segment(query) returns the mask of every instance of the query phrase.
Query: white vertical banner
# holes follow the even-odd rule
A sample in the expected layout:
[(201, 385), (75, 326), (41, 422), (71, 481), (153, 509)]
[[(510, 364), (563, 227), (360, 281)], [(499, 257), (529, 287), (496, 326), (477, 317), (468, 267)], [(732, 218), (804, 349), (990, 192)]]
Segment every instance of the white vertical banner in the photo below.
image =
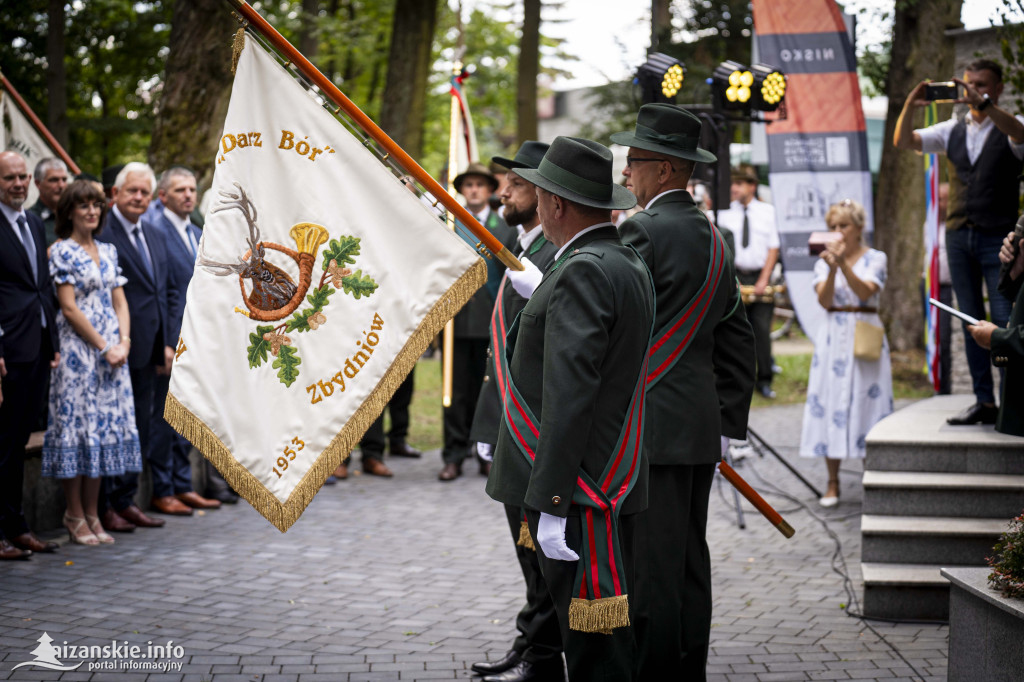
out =
[(164, 417), (207, 456), (235, 489), (282, 532), (295, 522), (328, 476), (358, 442), (434, 336), (486, 279), (485, 262), (455, 235), (356, 138), (259, 45), (247, 37), (239, 59), (211, 190), (215, 198), (208, 212), (195, 273), (190, 284)]
[[(0, 88), (0, 112), (2, 112), (2, 138), (0, 138), (0, 145), (4, 150), (17, 152), (25, 158), (29, 173), (32, 173), (36, 165), (45, 158), (59, 156), (36, 130), (11, 97)], [(30, 181), (28, 197), (25, 204), (26, 208), (33, 205), (38, 199), (38, 191), (34, 182)]]

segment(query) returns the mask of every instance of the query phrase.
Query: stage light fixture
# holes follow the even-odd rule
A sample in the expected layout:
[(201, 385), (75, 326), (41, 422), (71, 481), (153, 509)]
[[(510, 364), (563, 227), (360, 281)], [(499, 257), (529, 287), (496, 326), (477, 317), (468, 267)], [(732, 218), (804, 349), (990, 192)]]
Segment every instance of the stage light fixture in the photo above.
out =
[(783, 100), (786, 92), (786, 80), (784, 74), (774, 67), (763, 64), (754, 64), (750, 69), (753, 74), (754, 90), (754, 96), (752, 106), (753, 110), (766, 111), (775, 111)]
[(738, 111), (748, 115), (753, 111), (775, 111), (784, 100), (786, 89), (786, 79), (783, 73), (770, 65), (758, 64), (747, 66), (731, 60), (722, 63), (716, 68), (708, 82), (711, 86), (714, 106), (719, 110)]
[(643, 103), (661, 102), (666, 103), (673, 103), (680, 89), (685, 77), (685, 67), (679, 60), (661, 53), (651, 53), (648, 57), (647, 62), (639, 68), (633, 82), (641, 86)]

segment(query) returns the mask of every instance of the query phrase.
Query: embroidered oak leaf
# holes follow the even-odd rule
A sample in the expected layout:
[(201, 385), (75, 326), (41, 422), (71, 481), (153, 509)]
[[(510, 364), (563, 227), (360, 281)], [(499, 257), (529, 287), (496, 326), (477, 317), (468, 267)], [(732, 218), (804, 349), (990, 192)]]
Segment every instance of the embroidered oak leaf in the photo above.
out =
[[(283, 347), (287, 348), (291, 346), (292, 342), (291, 338), (283, 334), (277, 333), (272, 330), (264, 333), (263, 338), (270, 346), (272, 355), (278, 357)], [(274, 365), (276, 368), (277, 364), (275, 361)]]
[(368, 275), (363, 275), (361, 269), (343, 278), (342, 283), (342, 288), (344, 292), (350, 294), (355, 298), (367, 297), (374, 293), (379, 285)]
[(299, 374), (298, 365), (301, 364), (301, 360), (296, 353), (295, 349), (289, 345), (280, 345), (277, 359), (273, 362), (272, 367), (278, 370), (277, 376), (282, 383), (287, 387), (296, 381)]
[(327, 270), (331, 276), (332, 282), (336, 288), (341, 288), (342, 284), (343, 278), (351, 274), (352, 270), (346, 267), (341, 267), (337, 265), (337, 261), (332, 259)]
[(323, 253), (324, 258), (323, 265), (323, 270), (329, 270), (331, 260), (336, 261), (335, 265), (355, 264), (355, 256), (360, 255), (360, 239), (353, 236), (343, 236), (339, 239), (332, 239)]
[[(309, 331), (318, 327), (311, 325), (309, 321), (311, 317), (321, 312), (326, 305), (331, 294), (335, 293), (336, 290), (325, 284), (325, 285), (315, 290), (306, 297), (311, 307), (306, 308), (294, 314), (288, 322), (284, 331), (290, 332), (294, 331), (300, 333)], [(318, 320), (317, 326), (325, 322), (326, 318), (321, 315), (321, 319)]]
[(323, 313), (318, 311), (307, 319), (307, 323), (312, 330), (316, 330), (318, 327), (326, 322), (326, 317)]
[(248, 352), (248, 359), (250, 368), (255, 368), (261, 366), (263, 362), (267, 361), (271, 346), (269, 342), (264, 338), (264, 335), (273, 331), (273, 326), (257, 326), (256, 332), (250, 334), (250, 345), (247, 350)]

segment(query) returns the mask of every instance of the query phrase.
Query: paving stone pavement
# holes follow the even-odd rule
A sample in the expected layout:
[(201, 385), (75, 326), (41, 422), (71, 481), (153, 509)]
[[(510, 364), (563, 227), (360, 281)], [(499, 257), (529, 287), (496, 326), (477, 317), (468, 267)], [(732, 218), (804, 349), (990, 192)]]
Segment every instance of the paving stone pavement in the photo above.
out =
[[(322, 490), (294, 527), (282, 535), (245, 503), (190, 518), (168, 517), (167, 527), (118, 536), (115, 546), (94, 548), (62, 544), (59, 554), (0, 564), (0, 680), (78, 680), (128, 682), (284, 682), (467, 679), (471, 662), (503, 655), (513, 638), (515, 616), (524, 594), (502, 508), (487, 498), (475, 466), (453, 483), (436, 480), (441, 461), (436, 451), (419, 460), (391, 458), (394, 480), (359, 475)], [(745, 504), (747, 529), (738, 529), (729, 485), (712, 492), (709, 528), (715, 596), (708, 680), (715, 682), (825, 680), (945, 680), (948, 630), (945, 626), (867, 623), (844, 614), (843, 579), (832, 570), (833, 541), (811, 516), (783, 497), (766, 496), (798, 531), (788, 541)], [(58, 645), (139, 644), (145, 657), (147, 644), (182, 646), (181, 670), (158, 674), (142, 670), (88, 671), (95, 657), (59, 657), (62, 664), (84, 663), (71, 673), (15, 664), (31, 660), (43, 631)], [(802, 405), (758, 409), (752, 416), (753, 428), (821, 488), (825, 478), (823, 463), (796, 458)], [(828, 512), (829, 526), (839, 539), (857, 598), (862, 596), (859, 568), (860, 465), (856, 461), (842, 477), (842, 504)], [(815, 497), (770, 455), (738, 462), (737, 470), (759, 489), (764, 478), (810, 504)]]

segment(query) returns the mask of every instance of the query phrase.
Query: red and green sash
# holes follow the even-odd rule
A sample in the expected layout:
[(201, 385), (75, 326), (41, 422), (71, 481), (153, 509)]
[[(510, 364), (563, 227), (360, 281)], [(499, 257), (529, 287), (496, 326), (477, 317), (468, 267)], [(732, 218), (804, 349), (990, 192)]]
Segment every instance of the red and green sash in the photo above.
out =
[(708, 268), (703, 285), (673, 319), (654, 335), (649, 351), (647, 383), (648, 390), (659, 382), (678, 361), (694, 339), (704, 320), (709, 306), (725, 271), (726, 247), (723, 239), (715, 228), (711, 227), (710, 255)]
[[(638, 477), (644, 430), (645, 379), (647, 372), (646, 355), (613, 454), (597, 482), (581, 468), (571, 501), (582, 508), (581, 519), (583, 539), (575, 582), (578, 587), (569, 609), (570, 628), (578, 631), (608, 633), (615, 627), (629, 626), (627, 593), (619, 543), (618, 514), (622, 502), (633, 488)], [(502, 398), (505, 423), (520, 451), (532, 467), (539, 442), (539, 422), (512, 381), (508, 369), (505, 335), (501, 333), (505, 328), (504, 311), (496, 305), (492, 318), (494, 376)], [(556, 269), (565, 261), (562, 257), (551, 269)], [(514, 333), (518, 326), (518, 319), (510, 329)]]

